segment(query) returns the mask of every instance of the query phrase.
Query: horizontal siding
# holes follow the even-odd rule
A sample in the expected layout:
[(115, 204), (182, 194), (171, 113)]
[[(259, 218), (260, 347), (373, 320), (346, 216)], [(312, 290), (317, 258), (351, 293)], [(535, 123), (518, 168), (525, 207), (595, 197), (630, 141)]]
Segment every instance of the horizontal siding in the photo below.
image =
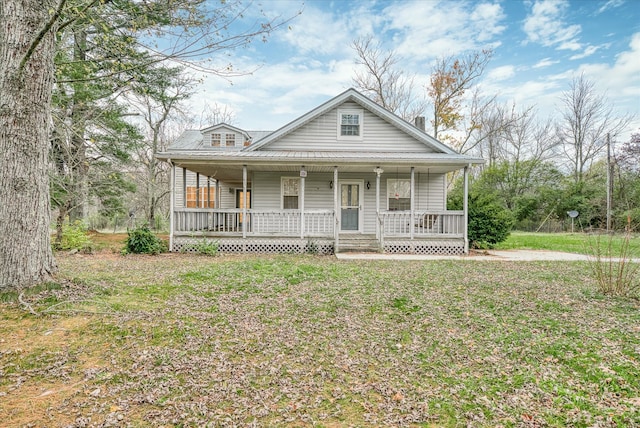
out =
[[(174, 195), (176, 207), (185, 207), (184, 203), (183, 168), (177, 167), (175, 169), (175, 191)], [(221, 204), (220, 208), (235, 208), (235, 192), (229, 193), (229, 186), (222, 181), (220, 185)], [(186, 180), (187, 186), (196, 186), (198, 181), (197, 174), (187, 169)], [(199, 183), (201, 188), (207, 188), (207, 177), (203, 175), (200, 175)], [(213, 189), (216, 186), (215, 179), (210, 179), (210, 185)]]
[[(428, 146), (406, 134), (394, 126), (353, 102), (349, 102), (318, 117), (299, 129), (264, 147), (259, 150), (282, 150), (287, 151), (298, 150), (321, 151), (355, 151), (388, 152), (434, 152)], [(337, 130), (338, 113), (339, 109), (354, 109), (363, 110), (362, 140), (346, 140), (338, 139)]]
[[(296, 177), (293, 173), (270, 172), (254, 172), (250, 180), (252, 207), (258, 210), (281, 210), (281, 177)], [(415, 210), (422, 210), (441, 211), (446, 209), (446, 174), (435, 174), (415, 173)], [(305, 181), (305, 209), (314, 210), (333, 209), (333, 191), (330, 187), (330, 183), (333, 179), (333, 173), (310, 173)], [(369, 174), (351, 173), (339, 173), (339, 179), (346, 180), (363, 180), (364, 187), (364, 224), (366, 233), (375, 233), (375, 189), (376, 177), (373, 172)], [(380, 210), (387, 210), (387, 179), (410, 179), (410, 174), (383, 174), (381, 177)], [(221, 199), (220, 208), (227, 209), (236, 207), (235, 194), (236, 188), (231, 188), (221, 181), (220, 195)], [(176, 174), (175, 201), (176, 207), (184, 207), (183, 182), (182, 168), (176, 167)], [(187, 170), (187, 185), (196, 186), (196, 174)], [(200, 187), (206, 187), (206, 176), (200, 176)], [(215, 188), (215, 180), (211, 179), (211, 186)], [(370, 189), (366, 189), (366, 182), (370, 183)]]
[[(212, 143), (211, 137), (213, 133), (221, 134), (221, 145), (214, 148), (236, 147), (240, 148), (244, 146), (246, 138), (244, 135), (233, 130), (223, 127), (217, 129), (203, 133), (202, 145), (199, 149), (205, 150), (209, 150), (213, 148)], [(226, 135), (231, 134), (235, 136), (235, 146), (226, 146)]]

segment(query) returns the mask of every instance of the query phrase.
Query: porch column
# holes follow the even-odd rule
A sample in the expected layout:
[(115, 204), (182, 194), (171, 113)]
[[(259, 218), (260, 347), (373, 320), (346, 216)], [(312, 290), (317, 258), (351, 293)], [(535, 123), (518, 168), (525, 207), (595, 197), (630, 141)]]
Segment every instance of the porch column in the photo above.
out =
[(247, 230), (246, 231), (247, 215), (247, 166), (243, 164), (243, 197), (242, 220), (242, 232), (243, 238), (246, 238), (246, 234)]
[(182, 166), (183, 178), (183, 207), (187, 207), (187, 172), (185, 168), (183, 167)]
[(415, 219), (415, 174), (414, 167), (411, 167), (410, 182), (410, 239), (412, 240), (414, 239)]
[(468, 228), (468, 172), (469, 166), (465, 166), (464, 171), (463, 202), (463, 225), (464, 247), (464, 251), (467, 255), (469, 251)]
[(196, 173), (196, 208), (200, 208), (200, 174), (198, 173)]
[(221, 200), (220, 189), (220, 181), (216, 178), (215, 185), (214, 204), (214, 208), (219, 209), (220, 209)]
[(303, 165), (300, 171), (300, 181), (299, 196), (300, 202), (299, 206), (300, 212), (300, 238), (304, 240), (305, 228), (304, 216), (305, 194), (305, 183), (306, 171)]
[(381, 228), (380, 230), (380, 185), (381, 179), (380, 179), (383, 169), (379, 167), (373, 168), (376, 175), (376, 237), (380, 243)]
[(334, 234), (334, 242), (336, 251), (338, 246), (339, 241), (340, 219), (340, 210), (339, 191), (338, 172), (338, 168), (336, 165), (334, 168), (333, 180), (334, 200), (335, 223)]
[(206, 208), (210, 208), (211, 206), (211, 200), (210, 193), (211, 187), (210, 178), (211, 177), (207, 176), (207, 189), (206, 204)]
[(171, 165), (170, 180), (170, 228), (169, 247), (169, 251), (173, 251), (174, 230), (174, 226), (175, 194), (175, 166), (171, 160), (172, 159), (168, 159), (169, 164)]

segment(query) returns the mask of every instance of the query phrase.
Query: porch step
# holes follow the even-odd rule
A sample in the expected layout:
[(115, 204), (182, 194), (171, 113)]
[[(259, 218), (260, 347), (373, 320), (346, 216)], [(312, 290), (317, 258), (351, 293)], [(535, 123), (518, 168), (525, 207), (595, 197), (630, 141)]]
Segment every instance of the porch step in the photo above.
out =
[(375, 235), (340, 235), (337, 247), (335, 251), (340, 253), (351, 252), (379, 252), (379, 245)]

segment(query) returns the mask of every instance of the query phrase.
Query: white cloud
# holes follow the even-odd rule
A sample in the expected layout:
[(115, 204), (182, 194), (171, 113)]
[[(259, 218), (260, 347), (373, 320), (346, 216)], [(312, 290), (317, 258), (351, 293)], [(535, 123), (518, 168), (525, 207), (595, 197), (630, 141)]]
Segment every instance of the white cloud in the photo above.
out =
[(507, 80), (512, 77), (516, 74), (514, 66), (510, 65), (498, 67), (489, 71), (486, 78), (489, 81), (495, 81), (495, 82)]
[(532, 68), (536, 69), (537, 68), (543, 68), (551, 66), (560, 62), (561, 61), (555, 60), (550, 59), (552, 58), (544, 58), (537, 63), (532, 66)]
[(570, 57), (569, 59), (572, 60), (582, 59), (587, 57), (590, 56), (596, 52), (599, 48), (598, 46), (589, 45), (586, 48), (582, 53), (576, 54)]
[(416, 1), (393, 3), (384, 9), (383, 14), (386, 20), (385, 29), (390, 32), (394, 33), (394, 43), (399, 54), (407, 58), (414, 57), (426, 62), (442, 56), (457, 55), (468, 50), (478, 50), (484, 48), (494, 48), (500, 45), (500, 41), (494, 38), (504, 32), (506, 27), (500, 23), (505, 19), (505, 15), (500, 4), (487, 3), (473, 4), (459, 2)]
[(596, 14), (600, 14), (606, 11), (606, 10), (615, 8), (620, 6), (624, 4), (625, 0), (609, 0), (599, 8)]
[(564, 15), (569, 6), (568, 2), (565, 0), (558, 1), (554, 0), (543, 0), (533, 4), (531, 12), (525, 20), (523, 28), (527, 36), (527, 42), (538, 43), (547, 47), (555, 47), (561, 50), (570, 50), (575, 51), (580, 49), (581, 45), (578, 40), (578, 36), (581, 31), (581, 25), (570, 25), (564, 22)]

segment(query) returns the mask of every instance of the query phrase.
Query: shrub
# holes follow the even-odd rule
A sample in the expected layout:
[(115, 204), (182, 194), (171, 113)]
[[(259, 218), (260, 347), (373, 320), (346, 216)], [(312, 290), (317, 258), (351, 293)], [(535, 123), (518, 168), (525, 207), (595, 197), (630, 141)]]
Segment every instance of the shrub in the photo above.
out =
[(82, 221), (77, 221), (72, 224), (65, 223), (62, 227), (62, 236), (59, 243), (55, 244), (55, 249), (60, 250), (76, 250), (86, 252), (91, 252), (93, 244), (86, 227)]
[(607, 237), (605, 238), (601, 235), (591, 236), (587, 244), (587, 249), (590, 255), (589, 264), (592, 272), (597, 282), (598, 288), (601, 293), (616, 296), (634, 296), (640, 289), (640, 263), (636, 263), (632, 260), (631, 241), (631, 230), (627, 230), (620, 246), (617, 250), (613, 246), (613, 235), (603, 235)]
[[(493, 248), (496, 244), (506, 240), (509, 235), (514, 222), (514, 218), (510, 211), (502, 206), (495, 195), (491, 193), (469, 196), (468, 231), (468, 239), (472, 248)], [(462, 201), (462, 191), (452, 192), (449, 197), (448, 204), (450, 209), (455, 209), (462, 210), (463, 206)]]
[(122, 252), (125, 254), (129, 253), (142, 254), (158, 254), (167, 250), (165, 243), (152, 232), (151, 231), (148, 226), (144, 225), (128, 232), (128, 236), (125, 242), (125, 247)]
[(201, 239), (197, 244), (192, 244), (186, 251), (192, 250), (200, 254), (210, 256), (215, 256), (218, 254), (219, 244), (217, 241), (213, 241), (205, 239)]
[(469, 197), (469, 221), (468, 234), (470, 245), (474, 248), (492, 248), (497, 244), (507, 239), (509, 235), (514, 222), (512, 214), (506, 209), (502, 207), (494, 197), (488, 196)]

